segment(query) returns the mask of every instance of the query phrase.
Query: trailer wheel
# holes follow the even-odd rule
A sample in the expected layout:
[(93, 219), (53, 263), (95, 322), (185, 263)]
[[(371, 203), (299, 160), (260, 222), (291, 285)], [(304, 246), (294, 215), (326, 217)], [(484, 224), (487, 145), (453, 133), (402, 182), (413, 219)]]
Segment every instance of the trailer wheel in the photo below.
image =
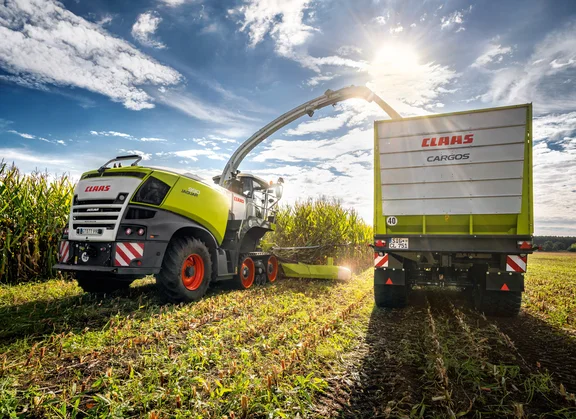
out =
[(190, 302), (197, 301), (203, 297), (208, 288), (212, 272), (212, 267), (210, 254), (208, 249), (205, 244), (196, 239), (185, 237), (173, 239), (170, 243), (163, 261), (161, 270), (157, 277), (157, 285), (161, 293), (168, 301), (176, 303), (181, 302)]
[(476, 290), (475, 301), (475, 305), (477, 310), (487, 315), (505, 317), (514, 317), (518, 315), (521, 307), (522, 293), (518, 291), (517, 292), (511, 291), (496, 291)]
[(76, 274), (76, 280), (84, 292), (93, 293), (108, 293), (129, 288), (129, 287), (133, 280), (121, 280), (110, 277), (97, 272), (92, 272), (78, 271)]
[(374, 284), (374, 293), (375, 303), (377, 307), (384, 308), (401, 308), (406, 306), (407, 302), (407, 287), (405, 286), (384, 285), (378, 284)]
[(268, 258), (267, 265), (267, 269), (266, 274), (268, 282), (272, 283), (275, 282), (278, 276), (278, 261), (276, 257), (277, 256), (272, 255)]
[(254, 261), (251, 257), (247, 256), (242, 258), (241, 257), (241, 262), (239, 265), (239, 270), (238, 274), (234, 277), (236, 284), (239, 289), (246, 289), (251, 288), (255, 281), (255, 265)]

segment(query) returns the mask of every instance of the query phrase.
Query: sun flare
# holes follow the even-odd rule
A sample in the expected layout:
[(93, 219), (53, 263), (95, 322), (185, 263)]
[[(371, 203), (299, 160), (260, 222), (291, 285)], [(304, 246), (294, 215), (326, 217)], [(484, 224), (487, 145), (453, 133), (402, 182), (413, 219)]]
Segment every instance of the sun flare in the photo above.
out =
[(412, 46), (404, 44), (395, 43), (382, 46), (376, 53), (372, 62), (372, 66), (377, 67), (383, 66), (399, 68), (408, 71), (417, 68), (419, 65), (419, 58), (417, 53)]

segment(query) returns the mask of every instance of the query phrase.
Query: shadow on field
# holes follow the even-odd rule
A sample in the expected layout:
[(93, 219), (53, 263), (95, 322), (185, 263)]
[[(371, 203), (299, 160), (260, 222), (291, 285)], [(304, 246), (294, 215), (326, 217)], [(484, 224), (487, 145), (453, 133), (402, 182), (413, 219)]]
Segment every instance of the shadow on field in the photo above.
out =
[(499, 329), (508, 335), (528, 365), (536, 369), (549, 372), (555, 384), (563, 384), (568, 392), (576, 394), (576, 336), (567, 333), (526, 312), (522, 312), (517, 318), (509, 319), (489, 317), (489, 320), (498, 325)]
[(425, 298), (421, 291), (410, 294), (410, 304), (408, 308), (387, 310), (374, 307), (369, 320), (364, 349), (352, 380), (353, 384), (348, 383), (349, 399), (347, 405), (341, 408), (338, 417), (347, 418), (364, 418), (409, 416), (411, 407), (422, 400), (423, 394), (420, 383), (423, 372), (421, 368), (427, 360), (422, 358), (420, 349), (424, 323)]
[[(174, 306), (162, 300), (157, 291), (155, 283), (148, 283), (140, 286), (133, 286), (127, 290), (117, 291), (110, 294), (92, 294), (86, 293), (58, 299), (47, 299), (0, 307), (0, 348), (9, 346), (20, 341), (33, 342), (51, 335), (80, 332), (88, 328), (92, 330), (102, 329), (115, 316), (144, 320), (161, 312), (164, 306)], [(337, 285), (339, 281), (326, 281), (322, 283), (317, 280), (291, 280), (279, 281), (281, 285), (265, 285), (276, 288), (276, 294), (298, 292), (319, 294), (327, 293), (332, 286)], [(215, 296), (239, 291), (229, 280), (213, 284), (203, 299), (208, 299)]]
[[(86, 293), (57, 299), (36, 300), (0, 308), (0, 345), (11, 344), (19, 340), (38, 340), (48, 335), (73, 332), (78, 332), (87, 328), (98, 329), (107, 324), (114, 315), (124, 316), (131, 314), (136, 318), (145, 318), (159, 311), (162, 302), (156, 297), (156, 286), (152, 283), (108, 294), (90, 294)], [(138, 310), (143, 305), (147, 305), (147, 310)]]
[[(481, 314), (474, 311), (468, 297), (460, 291), (431, 289), (417, 289), (410, 294), (409, 306), (404, 309), (385, 310), (374, 307), (370, 317), (364, 345), (356, 357), (354, 372), (336, 385), (345, 387), (348, 399), (346, 403), (339, 402), (338, 417), (345, 418), (409, 417), (416, 416), (425, 403), (426, 407), (424, 417), (432, 417), (437, 404), (430, 401), (434, 390), (424, 388), (425, 366), (429, 360), (425, 357), (433, 350), (425, 340), (427, 324), (427, 299), (432, 305), (432, 311), (448, 317), (452, 316), (448, 301), (466, 313), (467, 321), (473, 331), (495, 325), (510, 338), (525, 362), (524, 370), (527, 374), (548, 371), (556, 385), (563, 384), (569, 393), (576, 393), (576, 338), (523, 311), (517, 318), (483, 318)], [(542, 406), (529, 407), (555, 410), (556, 405), (549, 401)], [(453, 385), (458, 386), (456, 377), (451, 377)], [(502, 358), (502, 363), (507, 364), (508, 358)], [(454, 388), (454, 396), (457, 397), (458, 389)], [(440, 417), (445, 412), (438, 410)], [(501, 355), (492, 353), (497, 358)]]

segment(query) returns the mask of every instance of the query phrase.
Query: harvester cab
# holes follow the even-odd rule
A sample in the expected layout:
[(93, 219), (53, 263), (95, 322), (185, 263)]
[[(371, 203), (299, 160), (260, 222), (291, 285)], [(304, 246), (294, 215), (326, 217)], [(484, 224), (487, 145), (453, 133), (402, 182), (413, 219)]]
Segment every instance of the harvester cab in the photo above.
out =
[(59, 250), (58, 270), (74, 272), (79, 285), (87, 292), (107, 292), (128, 287), (133, 280), (155, 274), (159, 290), (167, 300), (174, 302), (196, 301), (203, 296), (211, 283), (219, 281), (233, 281), (241, 290), (266, 282), (274, 282), (278, 276), (278, 261), (274, 255), (261, 251), (260, 241), (266, 233), (275, 229), (276, 213), (283, 191), (283, 180), (272, 183), (252, 175), (240, 173), (238, 166), (250, 151), (276, 131), (304, 115), (312, 116), (315, 110), (352, 98), (359, 98), (376, 103), (394, 118), (400, 116), (368, 88), (351, 86), (337, 91), (330, 91), (285, 113), (255, 133), (236, 150), (220, 175), (213, 178), (215, 185), (191, 173), (181, 173), (170, 169), (138, 166), (141, 159), (139, 155), (120, 156), (110, 160), (98, 169), (84, 173), (76, 186), (70, 211), (68, 227), (63, 232)]

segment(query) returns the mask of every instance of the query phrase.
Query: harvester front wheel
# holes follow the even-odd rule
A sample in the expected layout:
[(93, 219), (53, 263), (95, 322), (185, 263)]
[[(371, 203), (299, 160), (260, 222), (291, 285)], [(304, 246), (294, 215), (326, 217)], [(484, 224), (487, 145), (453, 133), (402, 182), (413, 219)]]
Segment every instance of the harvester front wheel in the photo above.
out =
[(157, 285), (162, 294), (168, 301), (176, 303), (181, 302), (190, 302), (197, 301), (203, 297), (208, 288), (212, 271), (211, 257), (208, 249), (205, 244), (196, 239), (185, 237), (180, 237), (172, 240), (166, 252), (160, 273), (157, 276)]
[(377, 307), (384, 308), (402, 308), (406, 306), (407, 302), (407, 295), (408, 295), (406, 286), (401, 286), (378, 284), (374, 284), (374, 293), (375, 303)]
[(239, 289), (246, 289), (251, 288), (255, 281), (256, 269), (254, 261), (250, 256), (244, 256), (246, 257), (241, 257), (239, 267), (239, 272), (234, 278), (236, 284)]
[(130, 284), (134, 281), (129, 280), (127, 281), (114, 279), (97, 272), (90, 272), (78, 271), (75, 276), (79, 286), (83, 289), (84, 292), (93, 293), (109, 293), (120, 290), (129, 288)]

